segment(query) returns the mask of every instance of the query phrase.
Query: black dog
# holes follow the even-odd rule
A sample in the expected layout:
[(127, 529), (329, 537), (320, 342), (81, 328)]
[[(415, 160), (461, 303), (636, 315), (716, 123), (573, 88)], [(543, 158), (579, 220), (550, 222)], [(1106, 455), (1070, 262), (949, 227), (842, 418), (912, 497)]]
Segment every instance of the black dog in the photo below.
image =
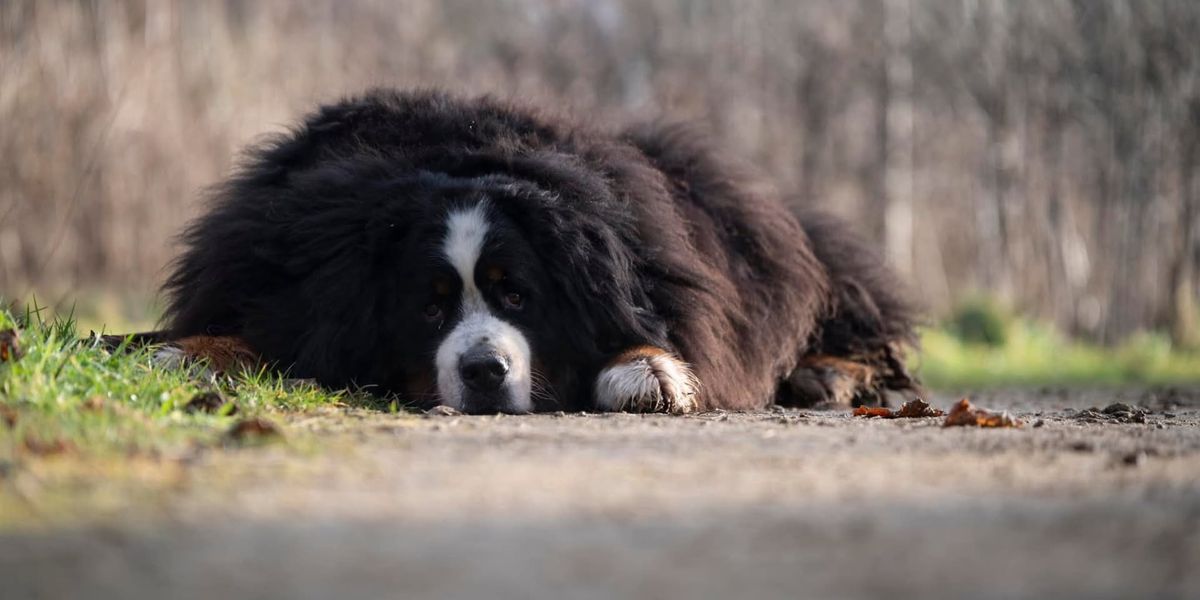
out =
[(332, 387), (358, 385), (420, 404), (441, 404), (470, 412), (562, 410), (688, 411), (761, 408), (771, 403), (872, 402), (885, 389), (912, 389), (915, 384), (903, 368), (903, 348), (913, 342), (914, 310), (885, 264), (845, 227), (827, 216), (792, 213), (776, 192), (705, 139), (682, 127), (645, 127), (612, 134), (491, 99), (465, 100), (442, 94), (379, 91), (321, 108), (294, 131), (252, 151), (242, 170), (217, 189), (211, 209), (186, 230), (184, 251), (168, 280), (167, 332), (188, 354), (207, 355), (204, 338), (233, 339), (269, 364)]

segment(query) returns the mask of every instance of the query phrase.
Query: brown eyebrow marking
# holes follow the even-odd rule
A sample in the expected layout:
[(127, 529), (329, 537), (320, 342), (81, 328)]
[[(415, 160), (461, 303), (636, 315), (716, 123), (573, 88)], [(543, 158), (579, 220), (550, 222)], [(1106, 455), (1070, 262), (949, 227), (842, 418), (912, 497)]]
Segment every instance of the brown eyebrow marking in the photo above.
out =
[(451, 294), (451, 286), (449, 282), (444, 279), (436, 279), (434, 282), (434, 290), (436, 294), (444, 296)]
[(504, 279), (504, 272), (501, 268), (494, 266), (486, 268), (485, 277), (492, 282), (498, 282)]

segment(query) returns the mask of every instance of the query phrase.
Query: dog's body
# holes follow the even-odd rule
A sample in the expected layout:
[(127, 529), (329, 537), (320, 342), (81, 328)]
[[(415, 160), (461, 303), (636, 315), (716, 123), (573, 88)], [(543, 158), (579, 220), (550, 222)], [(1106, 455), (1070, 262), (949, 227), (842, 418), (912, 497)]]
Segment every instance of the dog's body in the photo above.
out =
[(902, 365), (901, 347), (912, 341), (914, 315), (898, 283), (866, 245), (839, 223), (823, 215), (794, 215), (774, 191), (702, 138), (677, 127), (652, 127), (611, 135), (489, 99), (463, 100), (440, 94), (379, 91), (321, 109), (295, 131), (253, 152), (241, 172), (216, 191), (214, 206), (185, 233), (186, 247), (167, 284), (170, 301), (166, 320), (171, 337), (236, 336), (269, 364), (329, 386), (359, 385), (421, 404), (441, 404), (472, 412), (550, 410), (691, 410), (760, 408), (773, 402), (805, 404), (913, 387)]

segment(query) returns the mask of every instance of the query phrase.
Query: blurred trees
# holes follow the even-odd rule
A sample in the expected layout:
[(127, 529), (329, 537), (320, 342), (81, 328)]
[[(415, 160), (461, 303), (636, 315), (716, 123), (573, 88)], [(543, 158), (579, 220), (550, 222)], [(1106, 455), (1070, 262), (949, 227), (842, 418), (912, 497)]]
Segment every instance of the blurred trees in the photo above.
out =
[(8, 0), (0, 5), (0, 292), (13, 296), (32, 289), (121, 285), (151, 292), (171, 254), (170, 237), (199, 206), (200, 190), (229, 171), (237, 147), (287, 124), (313, 105), (372, 85), (433, 86), (536, 100), (604, 120), (662, 115), (700, 120), (798, 199), (848, 216), (874, 238), (935, 312), (976, 293), (989, 293), (1016, 308), (1096, 339), (1114, 341), (1141, 327), (1169, 327), (1180, 341), (1197, 341), (1200, 240), (1200, 4), (1191, 0), (742, 0), (500, 0), (483, 4), (469, 0), (308, 0), (296, 2), (133, 0), (56, 1)]

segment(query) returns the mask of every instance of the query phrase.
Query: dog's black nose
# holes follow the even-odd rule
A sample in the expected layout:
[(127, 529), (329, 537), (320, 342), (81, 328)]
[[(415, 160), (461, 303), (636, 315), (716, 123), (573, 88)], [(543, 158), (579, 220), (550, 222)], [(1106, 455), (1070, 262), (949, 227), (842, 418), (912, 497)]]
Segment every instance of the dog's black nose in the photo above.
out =
[(469, 389), (479, 392), (487, 392), (496, 390), (502, 385), (509, 371), (509, 367), (506, 360), (493, 350), (487, 349), (471, 350), (461, 357), (459, 365), (460, 374), (464, 383)]

